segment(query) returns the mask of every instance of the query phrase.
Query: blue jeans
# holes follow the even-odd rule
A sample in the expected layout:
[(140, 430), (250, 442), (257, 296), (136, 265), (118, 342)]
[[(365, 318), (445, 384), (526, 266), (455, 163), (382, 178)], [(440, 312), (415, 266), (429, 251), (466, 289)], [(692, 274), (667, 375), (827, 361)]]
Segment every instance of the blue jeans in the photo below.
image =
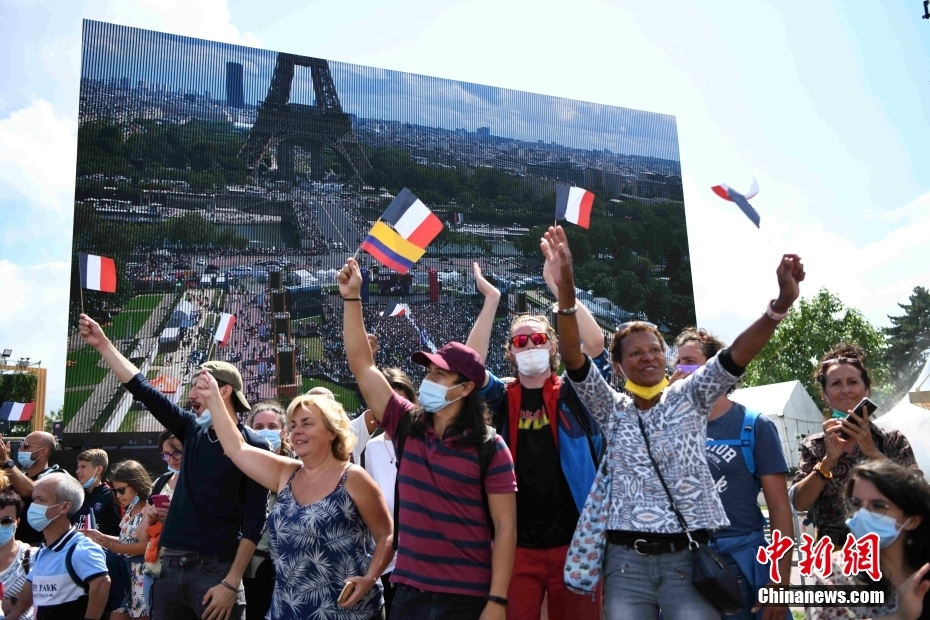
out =
[(391, 608), (391, 620), (474, 620), (478, 619), (487, 603), (483, 597), (423, 591), (403, 584), (396, 584), (394, 596)]
[(678, 552), (644, 556), (622, 545), (607, 544), (603, 585), (604, 615), (605, 620), (649, 619), (657, 618), (660, 609), (664, 620), (720, 620), (720, 613), (692, 586), (692, 552), (687, 549)]
[[(152, 620), (196, 620), (202, 617), (205, 607), (202, 602), (207, 590), (219, 584), (227, 574), (232, 562), (221, 562), (211, 556), (206, 556), (199, 553), (176, 550), (165, 548), (162, 553), (162, 575), (154, 580), (151, 591), (152, 604), (151, 613)], [(240, 583), (235, 602), (229, 620), (244, 620), (246, 604), (244, 590)]]

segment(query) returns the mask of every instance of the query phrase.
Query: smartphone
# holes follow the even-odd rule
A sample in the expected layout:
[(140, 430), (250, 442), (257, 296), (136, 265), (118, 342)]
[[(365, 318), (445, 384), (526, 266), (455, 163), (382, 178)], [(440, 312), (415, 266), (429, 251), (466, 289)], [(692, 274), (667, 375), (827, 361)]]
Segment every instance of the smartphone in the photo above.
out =
[(877, 409), (877, 405), (867, 397), (865, 397), (859, 402), (853, 410), (853, 414), (854, 414), (861, 419), (866, 416), (871, 417)]
[(170, 504), (170, 497), (165, 494), (157, 494), (150, 497), (152, 504), (156, 507), (164, 507)]
[(338, 598), (337, 602), (340, 604), (344, 603), (352, 594), (355, 588), (355, 583), (348, 580), (345, 584)]

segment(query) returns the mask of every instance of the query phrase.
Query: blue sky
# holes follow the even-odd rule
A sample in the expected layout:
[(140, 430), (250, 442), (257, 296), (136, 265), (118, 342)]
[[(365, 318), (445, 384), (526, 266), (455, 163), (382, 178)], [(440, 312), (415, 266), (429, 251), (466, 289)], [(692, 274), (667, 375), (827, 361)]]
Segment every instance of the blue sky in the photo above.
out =
[[(930, 122), (930, 27), (919, 0), (879, 3), (725, 0), (712, 3), (578, 0), (572, 3), (478, 0), (439, 3), (434, 1), (258, 2), (251, 0), (162, 0), (59, 2), (48, 0), (1, 0), (0, 9), (0, 217), (0, 346), (42, 361), (49, 370), (48, 406), (60, 406), (63, 392), (67, 293), (82, 18), (86, 18), (232, 43), (672, 115), (677, 121), (699, 323), (732, 340), (776, 292), (774, 269), (779, 253), (792, 250), (804, 256), (808, 273), (805, 295), (825, 286), (882, 327), (916, 285), (930, 287)], [(713, 196), (708, 187), (721, 182), (744, 187), (754, 175), (761, 188), (753, 203), (763, 218), (758, 232), (735, 207)]]

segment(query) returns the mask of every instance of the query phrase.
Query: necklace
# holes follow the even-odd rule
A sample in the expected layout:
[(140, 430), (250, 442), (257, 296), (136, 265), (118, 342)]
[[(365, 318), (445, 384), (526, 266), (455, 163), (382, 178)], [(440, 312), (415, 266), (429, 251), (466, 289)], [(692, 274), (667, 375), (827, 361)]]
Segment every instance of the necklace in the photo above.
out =
[(396, 456), (393, 449), (393, 444), (391, 444), (386, 440), (382, 440), (380, 443), (382, 444), (382, 448), (385, 452), (390, 464), (393, 465), (395, 464)]

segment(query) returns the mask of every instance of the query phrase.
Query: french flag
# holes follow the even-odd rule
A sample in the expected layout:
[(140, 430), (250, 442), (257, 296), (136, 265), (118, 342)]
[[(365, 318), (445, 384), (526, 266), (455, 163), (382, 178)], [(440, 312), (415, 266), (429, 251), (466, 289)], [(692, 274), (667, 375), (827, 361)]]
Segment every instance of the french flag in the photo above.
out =
[(396, 316), (406, 316), (408, 308), (407, 304), (401, 303), (396, 303), (391, 309), (387, 316), (393, 317)]
[(221, 346), (225, 346), (229, 340), (236, 321), (235, 317), (231, 314), (227, 313), (222, 313), (213, 339)]
[(81, 288), (111, 293), (116, 293), (116, 270), (114, 260), (111, 258), (81, 253), (79, 255)]
[(726, 184), (721, 184), (711, 187), (712, 191), (721, 198), (734, 202), (758, 229), (760, 226), (760, 215), (751, 205), (748, 200), (754, 197), (758, 192), (758, 186), (757, 181), (753, 178), (753, 183), (748, 192), (742, 194)]
[(593, 193), (583, 188), (561, 184), (556, 184), (556, 220), (566, 220), (586, 229), (590, 227), (590, 218), (594, 197)]
[(34, 402), (25, 403), (11, 402), (4, 402), (0, 407), (0, 419), (12, 421), (12, 422), (27, 421), (31, 419), (35, 407)]

